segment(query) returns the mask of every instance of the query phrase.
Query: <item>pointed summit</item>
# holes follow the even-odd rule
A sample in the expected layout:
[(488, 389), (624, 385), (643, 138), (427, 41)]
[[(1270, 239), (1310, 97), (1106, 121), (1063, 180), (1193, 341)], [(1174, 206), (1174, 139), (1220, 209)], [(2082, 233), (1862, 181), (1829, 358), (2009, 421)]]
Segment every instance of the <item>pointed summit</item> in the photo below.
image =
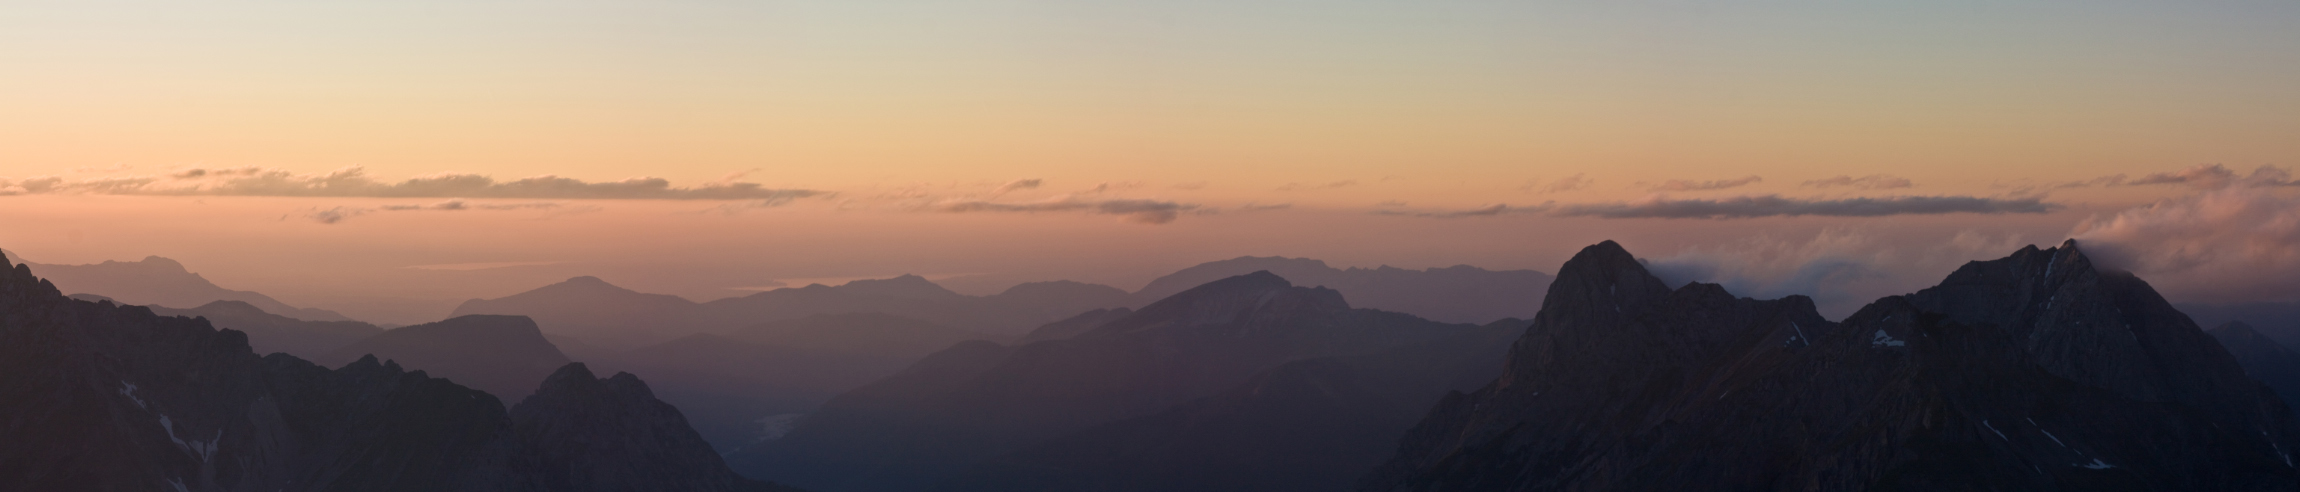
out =
[(1545, 308), (1535, 318), (1566, 316), (1585, 318), (1573, 324), (1616, 323), (1618, 317), (1668, 295), (1671, 289), (1646, 269), (1644, 264), (1616, 242), (1608, 240), (1584, 248), (1562, 266), (1542, 303)]

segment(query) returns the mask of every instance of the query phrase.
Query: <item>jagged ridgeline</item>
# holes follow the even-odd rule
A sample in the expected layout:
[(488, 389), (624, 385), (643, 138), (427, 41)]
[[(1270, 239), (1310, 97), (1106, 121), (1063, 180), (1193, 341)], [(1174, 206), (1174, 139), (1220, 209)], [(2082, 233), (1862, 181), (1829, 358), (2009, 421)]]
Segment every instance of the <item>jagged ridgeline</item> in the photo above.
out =
[(1478, 391), (1450, 395), (1405, 436), (1398, 455), (1360, 483), (1365, 491), (1545, 490), (1572, 491), (1723, 490), (1831, 491), (1840, 490), (2236, 491), (2300, 489), (2290, 453), (2300, 448), (2294, 416), (2269, 389), (2246, 375), (2226, 350), (2135, 275), (2096, 268), (2072, 240), (2052, 249), (2025, 248), (2004, 259), (1967, 263), (1935, 288), (1879, 300), (1839, 323), (1824, 321), (1806, 298), (1740, 299), (1711, 284), (1666, 286), (1612, 241), (1584, 249), (1562, 268), (1533, 324), (1513, 348), (1500, 378)]
[(157, 316), (148, 308), (69, 299), (23, 264), (0, 272), (0, 490), (13, 491), (606, 491), (610, 490), (717, 491), (791, 490), (734, 476), (674, 408), (655, 400), (642, 382), (624, 373), (600, 381), (578, 363), (562, 369), (513, 411), (488, 394), (367, 357), (333, 371), (284, 354), (258, 357), (240, 331), (214, 329), (205, 319)]

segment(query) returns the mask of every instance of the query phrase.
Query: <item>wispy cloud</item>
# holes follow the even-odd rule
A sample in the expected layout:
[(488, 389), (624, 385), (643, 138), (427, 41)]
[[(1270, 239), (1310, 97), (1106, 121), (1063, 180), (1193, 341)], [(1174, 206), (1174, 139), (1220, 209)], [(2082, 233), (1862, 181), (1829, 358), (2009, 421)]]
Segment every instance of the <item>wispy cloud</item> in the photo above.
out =
[(1093, 214), (1117, 215), (1130, 222), (1149, 224), (1165, 224), (1176, 220), (1182, 212), (1200, 209), (1200, 205), (1148, 199), (1123, 199), (1089, 200), (1066, 196), (1050, 200), (1034, 202), (1004, 203), (985, 200), (957, 200), (940, 203), (932, 207), (938, 211), (948, 213), (1001, 212), (1014, 213), (1082, 211)]
[(1424, 210), (1378, 209), (1372, 213), (1379, 215), (1391, 215), (1415, 217), (1447, 218), (1489, 217), (1510, 214), (1538, 213), (1550, 211), (1556, 207), (1554, 201), (1532, 206), (1513, 206), (1506, 204), (1493, 204), (1464, 210)]
[(991, 197), (998, 197), (1014, 191), (1033, 189), (1040, 187), (1043, 183), (1043, 179), (1019, 179), (1007, 182), (994, 189), (990, 194)]
[(1619, 219), (1722, 219), (1811, 216), (1846, 217), (1867, 217), (1961, 213), (1992, 214), (2023, 214), (2046, 213), (2060, 209), (2061, 205), (2045, 202), (2039, 197), (1993, 198), (1962, 196), (1919, 196), (1831, 199), (1803, 199), (1764, 195), (1711, 199), (1674, 199), (1655, 197), (1633, 202), (1564, 204), (1549, 202), (1532, 206), (1491, 205), (1467, 210), (1419, 210), (1377, 209), (1374, 214), (1440, 218), (1486, 217), (1513, 214), (1539, 213), (1554, 217), (1577, 217)]
[(769, 188), (760, 184), (720, 180), (693, 187), (674, 187), (664, 178), (643, 177), (614, 181), (592, 182), (549, 175), (502, 181), (480, 174), (433, 174), (396, 182), (381, 181), (367, 174), (362, 167), (350, 167), (326, 173), (298, 174), (276, 169), (248, 168), (187, 169), (163, 175), (71, 180), (55, 177), (40, 177), (17, 180), (0, 179), (0, 195), (67, 193), (136, 195), (437, 198), (614, 199), (723, 200), (761, 199), (830, 195), (826, 191)]
[(1741, 178), (1720, 180), (1695, 181), (1691, 180), (1673, 179), (1651, 185), (1647, 188), (1652, 191), (1703, 191), (1729, 189), (1761, 182), (1762, 178), (1758, 176), (1752, 175)]
[(1543, 193), (1555, 193), (1578, 190), (1589, 187), (1595, 182), (1582, 174), (1577, 174), (1543, 184), (1542, 180), (1538, 179), (1530, 180), (1518, 188), (1524, 191)]
[(1867, 217), (1961, 213), (1988, 214), (2041, 214), (2060, 209), (2061, 205), (2044, 202), (2041, 197), (1991, 198), (1964, 196), (1930, 196), (1868, 197), (1836, 199), (1804, 199), (1781, 197), (1776, 194), (1715, 199), (1679, 199), (1655, 198), (1633, 202), (1567, 205), (1558, 207), (1552, 214), (1563, 217), (1732, 219), (1737, 218), (1814, 216), (1845, 217)]
[(1913, 186), (1913, 182), (1905, 178), (1882, 174), (1875, 174), (1856, 178), (1848, 175), (1843, 175), (1816, 180), (1805, 181), (1801, 186), (1814, 188), (1851, 187), (1857, 189), (1889, 189), (1908, 188)]
[(2172, 172), (2154, 173), (2119, 183), (2126, 186), (2163, 185), (2183, 185), (2204, 189), (2214, 189), (2236, 184), (2252, 186), (2291, 186), (2300, 185), (2292, 180), (2291, 173), (2287, 170), (2271, 166), (2261, 166), (2248, 175), (2241, 175), (2219, 164), (2203, 164)]
[(1307, 191), (1331, 189), (1349, 187), (1359, 184), (1357, 180), (1341, 180), (1323, 183), (1288, 183), (1275, 188), (1279, 191)]
[(473, 203), (458, 199), (428, 204), (388, 205), (369, 207), (339, 206), (322, 209), (315, 209), (303, 214), (305, 218), (324, 224), (336, 224), (353, 217), (374, 213), (410, 211), (455, 211), (478, 210), (504, 211), (517, 210), (559, 210), (567, 208), (564, 204), (548, 202), (522, 203)]

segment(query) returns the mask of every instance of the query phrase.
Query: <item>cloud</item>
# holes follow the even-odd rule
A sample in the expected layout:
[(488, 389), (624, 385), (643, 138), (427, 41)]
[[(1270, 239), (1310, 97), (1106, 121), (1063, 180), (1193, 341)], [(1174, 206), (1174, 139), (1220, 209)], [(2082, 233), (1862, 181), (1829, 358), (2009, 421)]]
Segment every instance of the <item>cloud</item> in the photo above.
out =
[(992, 197), (998, 197), (1013, 191), (1021, 190), (1034, 189), (1040, 187), (1042, 183), (1042, 179), (1017, 179), (1003, 184), (995, 189), (990, 195)]
[(1673, 255), (1646, 259), (1649, 270), (1673, 287), (1694, 281), (1720, 284), (1736, 295), (1763, 298), (1803, 295), (1813, 298), (1826, 316), (1843, 316), (1880, 297), (1913, 291), (1930, 285), (1966, 261), (2002, 256), (2023, 245), (2019, 234), (1994, 235), (1971, 230), (1960, 231), (1944, 241), (1937, 237), (1884, 237), (1874, 232), (1853, 228), (1828, 228), (1807, 239), (1787, 239), (1768, 233), (1685, 248)]
[(2125, 186), (2164, 185), (2185, 185), (2201, 189), (2215, 189), (2237, 184), (2252, 186), (2294, 186), (2300, 184), (2293, 181), (2289, 171), (2271, 166), (2261, 166), (2246, 176), (2240, 176), (2235, 172), (2219, 164), (2201, 164), (2173, 172), (2155, 173), (2120, 183)]
[[(411, 211), (456, 211), (479, 210), (499, 211), (522, 210), (556, 210), (566, 208), (563, 204), (547, 202), (523, 203), (471, 203), (457, 199), (430, 204), (414, 205), (387, 205), (372, 207), (360, 207), (340, 206), (314, 210), (304, 214), (305, 218), (324, 224), (336, 224), (353, 217), (373, 213)], [(575, 211), (588, 211), (588, 208)]]
[(1742, 178), (1725, 180), (1695, 181), (1674, 179), (1665, 181), (1648, 188), (1652, 191), (1702, 191), (1727, 189), (1749, 185), (1762, 181), (1760, 176), (1751, 175)]
[(1230, 209), (1241, 212), (1274, 211), (1279, 210), (1286, 210), (1292, 207), (1292, 203), (1264, 204), (1259, 204), (1252, 202), (1247, 203)]
[(1314, 183), (1310, 184), (1296, 183), (1288, 183), (1277, 188), (1278, 191), (1303, 191), (1320, 190), (1340, 188), (1354, 186), (1359, 183), (1355, 180), (1341, 180), (1325, 183)]
[(1541, 193), (1554, 193), (1570, 191), (1586, 188), (1595, 182), (1593, 180), (1586, 178), (1584, 174), (1577, 174), (1554, 181), (1545, 186), (1540, 185), (1538, 180), (1530, 181), (1520, 188), (1530, 191), (1537, 191)]
[(1857, 178), (1847, 175), (1842, 175), (1824, 179), (1807, 181), (1801, 184), (1805, 187), (1824, 188), (1846, 186), (1858, 189), (1889, 189), (1908, 188), (1913, 186), (1913, 182), (1905, 178), (1882, 174), (1876, 174)]
[(1537, 213), (1552, 210), (1556, 206), (1554, 202), (1548, 202), (1540, 205), (1530, 206), (1513, 206), (1505, 204), (1495, 204), (1464, 210), (1423, 210), (1419, 211), (1409, 210), (1382, 209), (1372, 212), (1378, 215), (1392, 215), (1416, 217), (1439, 218), (1491, 217), (1507, 214)]
[(1873, 217), (1897, 215), (1923, 215), (1957, 213), (2002, 214), (2012, 213), (2035, 214), (2047, 213), (2062, 208), (2057, 204), (2043, 202), (2041, 197), (1993, 198), (1962, 196), (1914, 196), (1812, 200), (1763, 195), (1713, 199), (1672, 199), (1656, 197), (1634, 202), (1566, 205), (1558, 207), (1551, 215), (1563, 217), (1628, 218), (1687, 218), (1716, 219), (1811, 216), (1850, 217)]
[(547, 175), (502, 182), (479, 174), (433, 174), (394, 183), (377, 180), (357, 166), (324, 173), (296, 174), (281, 170), (254, 168), (188, 169), (161, 176), (130, 177), (69, 181), (53, 177), (39, 177), (16, 181), (0, 179), (0, 194), (74, 193), (135, 195), (444, 198), (615, 199), (721, 200), (764, 199), (791, 196), (806, 197), (832, 194), (815, 190), (767, 188), (759, 184), (723, 180), (692, 187), (674, 187), (664, 178), (643, 177), (614, 181), (593, 182)]
[(984, 200), (961, 200), (947, 201), (934, 206), (934, 210), (949, 213), (999, 212), (1014, 213), (1080, 211), (1095, 214), (1117, 215), (1130, 222), (1149, 224), (1163, 224), (1173, 222), (1182, 212), (1200, 209), (1200, 205), (1155, 200), (1137, 199), (1082, 200), (1075, 197), (1066, 196), (1047, 201), (1016, 203), (1003, 203)]
[(2164, 290), (2178, 293), (2185, 298), (2215, 302), (2291, 301), (2300, 288), (2300, 200), (2278, 192), (2273, 185), (2238, 184), (2165, 200), (2080, 222), (2071, 234), (2085, 251), (2104, 266), (2133, 271)]

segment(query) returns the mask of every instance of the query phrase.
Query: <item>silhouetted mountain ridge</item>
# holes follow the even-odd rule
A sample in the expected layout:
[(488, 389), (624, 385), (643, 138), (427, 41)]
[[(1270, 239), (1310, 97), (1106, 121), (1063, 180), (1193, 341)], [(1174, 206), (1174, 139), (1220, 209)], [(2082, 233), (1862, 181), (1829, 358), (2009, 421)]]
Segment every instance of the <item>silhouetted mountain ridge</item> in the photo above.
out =
[[(328, 490), (427, 491), (788, 490), (735, 477), (697, 440), (680, 438), (676, 412), (640, 392), (620, 391), (615, 398), (563, 397), (570, 392), (548, 387), (539, 398), (559, 404), (538, 405), (513, 415), (494, 396), (366, 356), (332, 371), (285, 354), (256, 357), (242, 332), (216, 329), (199, 319), (155, 315), (149, 308), (69, 299), (25, 265), (0, 271), (0, 375), (0, 447), (0, 490)], [(682, 472), (682, 477), (622, 473), (614, 466), (632, 464)], [(580, 482), (562, 479), (578, 469), (623, 480)], [(550, 432), (565, 422), (583, 423), (579, 433)]]
[(232, 290), (219, 287), (175, 260), (157, 256), (149, 256), (137, 262), (106, 261), (97, 264), (77, 265), (29, 264), (65, 292), (98, 294), (124, 304), (177, 307), (202, 306), (219, 300), (244, 302), (271, 314), (307, 321), (352, 321), (343, 315), (328, 310), (294, 307), (257, 292)]
[(1190, 288), (1223, 278), (1266, 270), (1302, 286), (1323, 286), (1347, 295), (1356, 306), (1411, 314), (1433, 320), (1460, 323), (1485, 323), (1509, 317), (1530, 318), (1541, 306), (1526, 299), (1537, 299), (1553, 278), (1549, 274), (1530, 270), (1487, 270), (1466, 265), (1418, 270), (1410, 270), (1391, 267), (1335, 269), (1319, 259), (1247, 256), (1195, 265), (1151, 281), (1133, 295), (1133, 306), (1142, 306)]
[(2262, 385), (2246, 376), (2226, 351), (2133, 275), (2095, 269), (2072, 241), (2053, 249), (2025, 248), (2004, 259), (1969, 263), (1932, 289), (1878, 300), (1838, 324), (1822, 320), (1802, 297), (1765, 301), (1737, 298), (1708, 283), (1668, 289), (1612, 241), (1586, 248), (1563, 267), (1533, 325), (1513, 349), (1501, 377), (1485, 389), (1448, 397), (1405, 437), (1400, 453), (1361, 483), (1368, 490), (2292, 490), (2300, 481), (2284, 451), (2300, 429), (2287, 407)]
[(1069, 433), (1123, 419), (1146, 416), (1242, 384), (1252, 376), (1291, 361), (1330, 356), (1371, 353), (1466, 333), (1475, 327), (1434, 323), (1402, 314), (1353, 308), (1331, 289), (1297, 287), (1266, 271), (1214, 281), (1162, 300), (1073, 337), (1010, 347), (979, 341), (966, 342), (930, 356), (898, 374), (841, 395), (804, 419), (785, 437), (729, 455), (730, 463), (747, 474), (821, 490), (900, 490), (925, 488), (986, 460)]

